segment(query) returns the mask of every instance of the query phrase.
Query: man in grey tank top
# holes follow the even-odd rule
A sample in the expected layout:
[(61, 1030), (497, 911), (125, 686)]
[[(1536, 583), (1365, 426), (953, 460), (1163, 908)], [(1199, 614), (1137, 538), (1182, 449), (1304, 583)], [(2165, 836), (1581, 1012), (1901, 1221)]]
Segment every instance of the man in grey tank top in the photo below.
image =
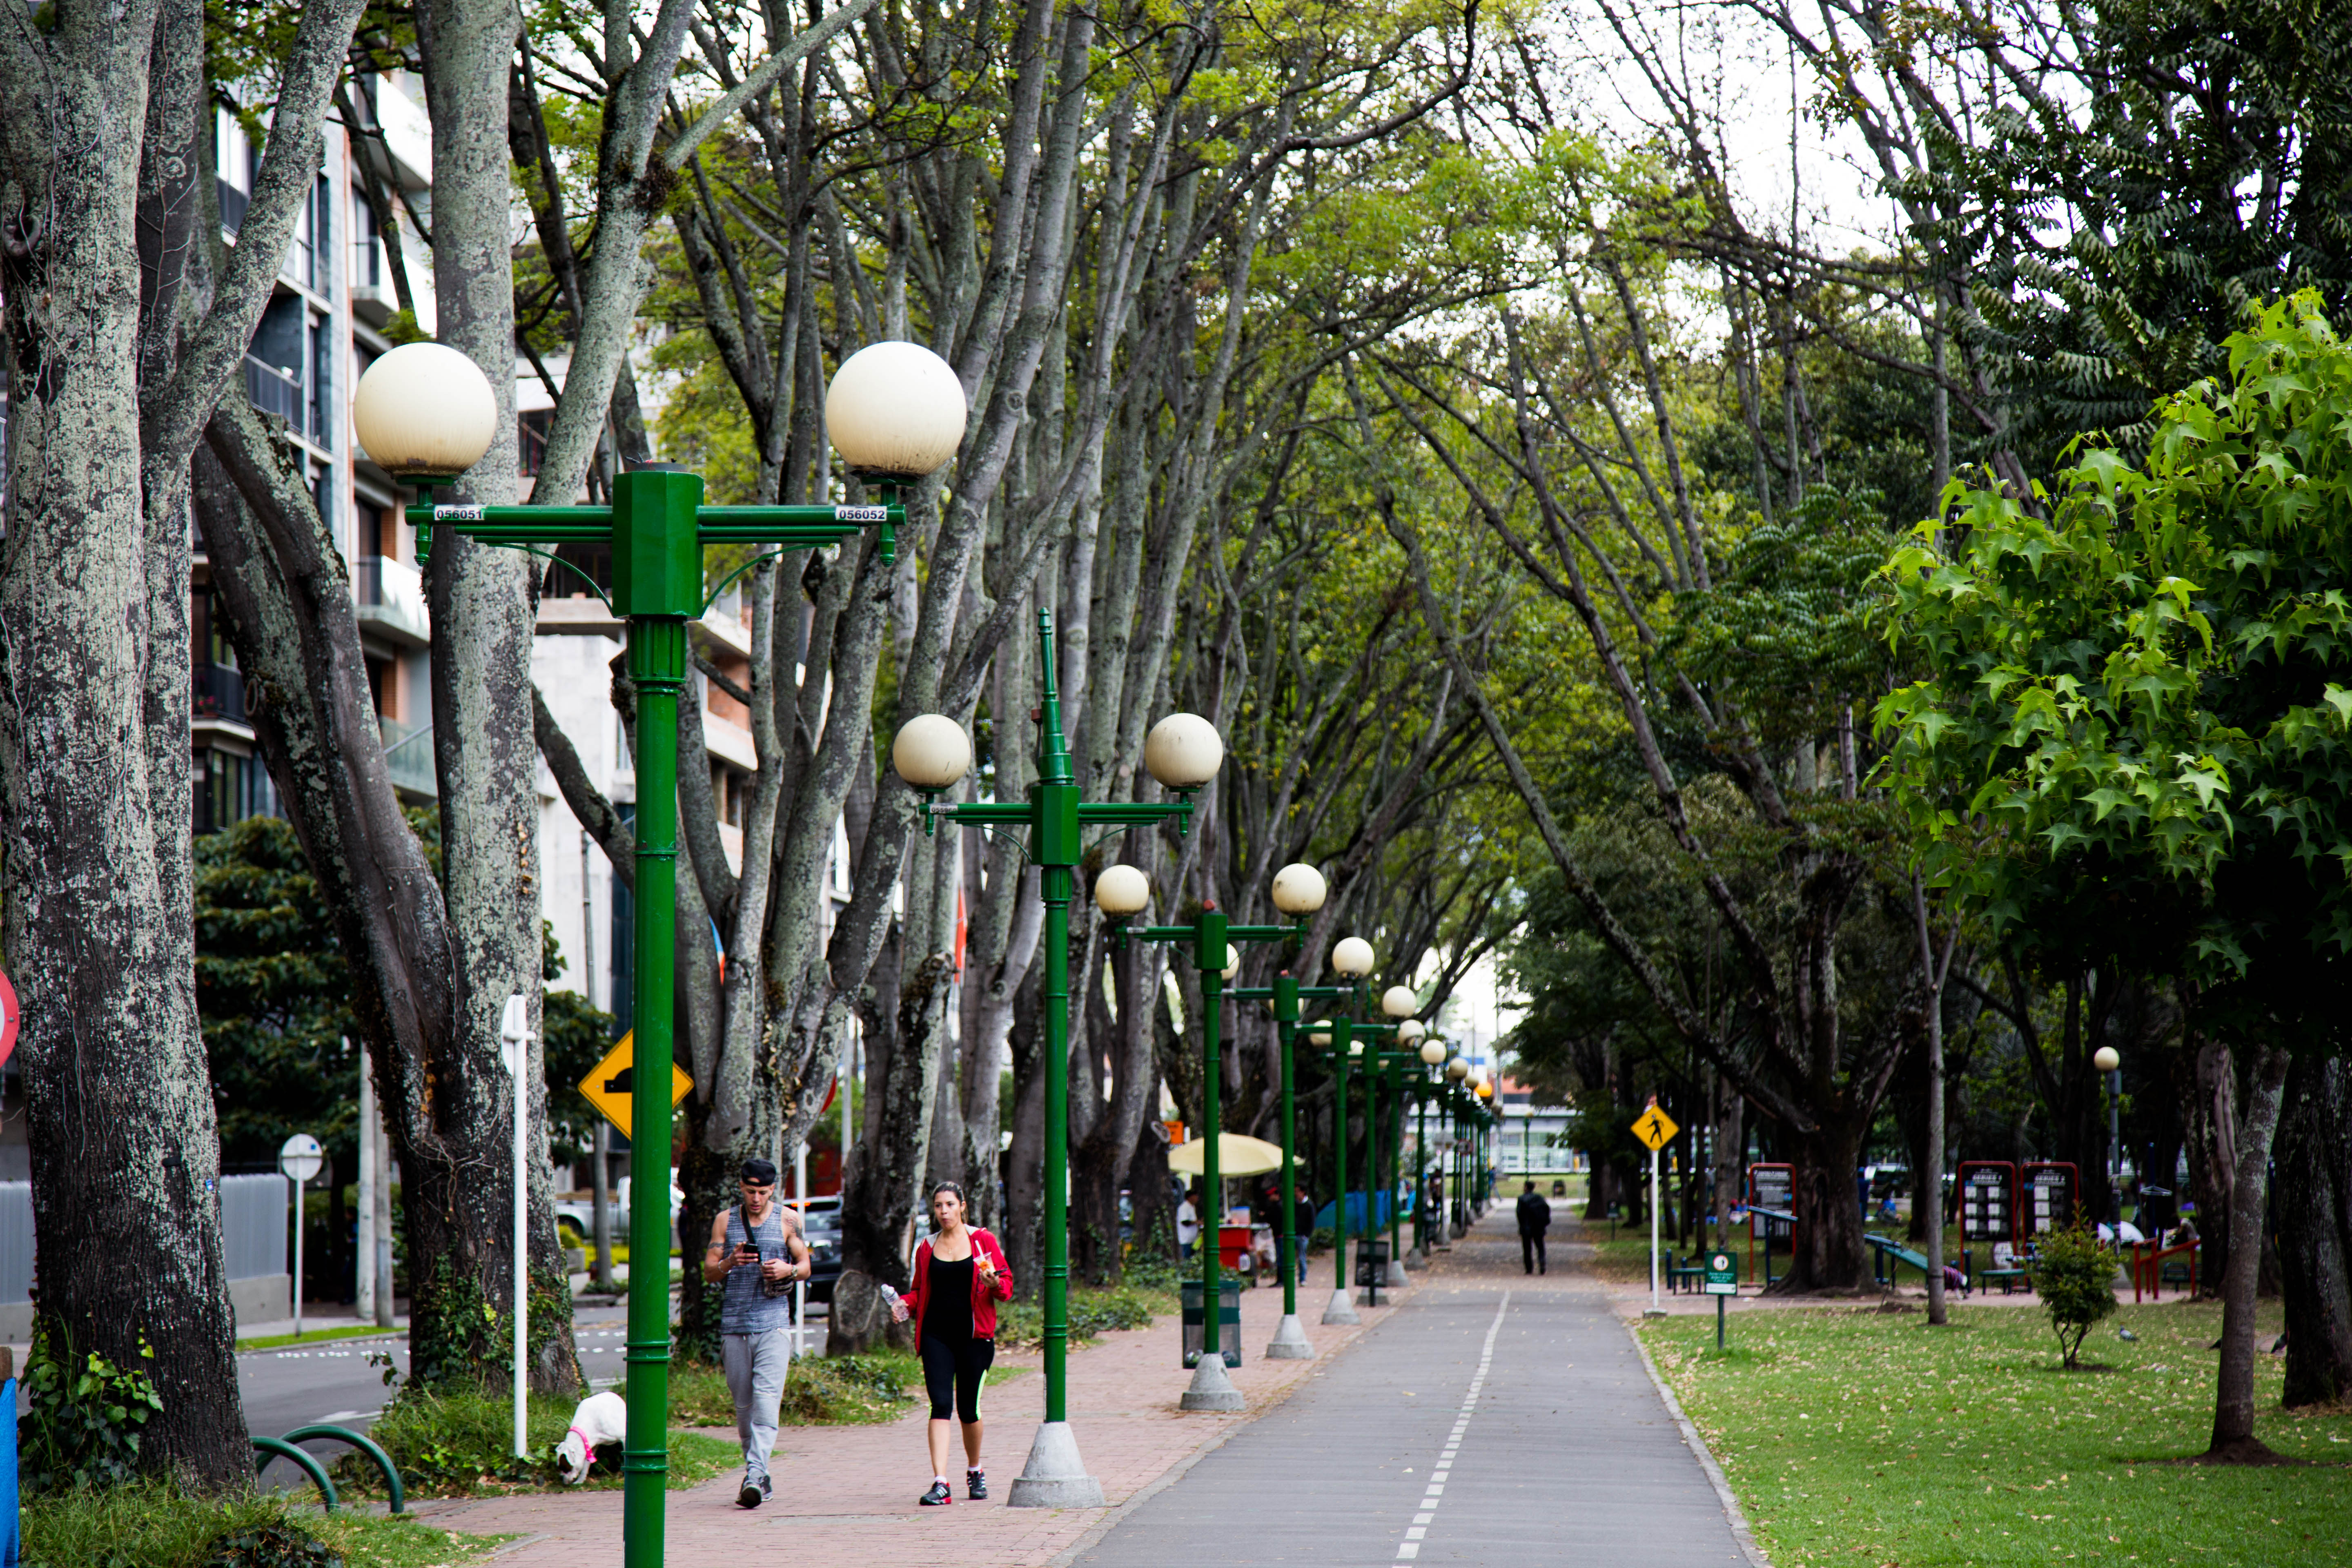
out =
[(735, 1412), (746, 1468), (738, 1503), (751, 1509), (773, 1492), (768, 1467), (777, 1433), (780, 1401), (791, 1358), (791, 1285), (810, 1274), (809, 1254), (796, 1222), (775, 1203), (777, 1169), (768, 1159), (745, 1160), (740, 1171), (740, 1203), (717, 1215), (702, 1266), (705, 1280), (725, 1283), (720, 1326), (723, 1365)]

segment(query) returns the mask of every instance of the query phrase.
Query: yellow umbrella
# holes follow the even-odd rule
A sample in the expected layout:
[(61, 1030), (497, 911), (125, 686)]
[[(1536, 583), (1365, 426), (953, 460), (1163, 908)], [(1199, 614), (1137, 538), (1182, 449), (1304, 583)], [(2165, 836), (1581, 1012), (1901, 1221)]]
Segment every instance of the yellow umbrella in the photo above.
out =
[[(1279, 1170), (1284, 1155), (1279, 1146), (1258, 1139), (1228, 1132), (1220, 1134), (1219, 1159), (1221, 1179), (1231, 1179)], [(1172, 1173), (1193, 1175), (1204, 1174), (1205, 1140), (1196, 1139), (1171, 1148), (1167, 1163)], [(1304, 1163), (1294, 1156), (1294, 1163)]]

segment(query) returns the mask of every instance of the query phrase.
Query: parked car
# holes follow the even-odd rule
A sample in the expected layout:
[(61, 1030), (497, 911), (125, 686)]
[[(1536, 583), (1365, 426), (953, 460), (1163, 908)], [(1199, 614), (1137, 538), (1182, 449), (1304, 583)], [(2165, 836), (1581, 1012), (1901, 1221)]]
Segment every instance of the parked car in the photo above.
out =
[(810, 1300), (829, 1303), (835, 1283), (842, 1270), (842, 1248), (840, 1199), (835, 1196), (810, 1198), (805, 1217), (805, 1235), (811, 1249), (812, 1275), (807, 1288)]

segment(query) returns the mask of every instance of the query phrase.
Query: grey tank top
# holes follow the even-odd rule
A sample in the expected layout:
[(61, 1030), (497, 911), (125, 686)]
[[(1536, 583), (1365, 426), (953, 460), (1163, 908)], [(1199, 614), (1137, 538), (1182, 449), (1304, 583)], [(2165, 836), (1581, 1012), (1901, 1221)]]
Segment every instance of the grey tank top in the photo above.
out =
[[(792, 1300), (790, 1281), (773, 1295), (768, 1294), (758, 1266), (745, 1265), (731, 1268), (725, 1278), (720, 1330), (724, 1333), (755, 1333), (790, 1326)], [(761, 1247), (763, 1258), (788, 1257), (780, 1207), (772, 1204), (761, 1224), (752, 1228), (749, 1237)], [(746, 1240), (741, 1205), (736, 1205), (727, 1211), (727, 1247), (730, 1252)]]

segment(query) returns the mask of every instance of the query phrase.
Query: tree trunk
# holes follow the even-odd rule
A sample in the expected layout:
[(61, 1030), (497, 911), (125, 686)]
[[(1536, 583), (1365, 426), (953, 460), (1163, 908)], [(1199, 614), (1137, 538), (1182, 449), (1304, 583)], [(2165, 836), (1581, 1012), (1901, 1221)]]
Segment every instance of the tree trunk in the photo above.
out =
[(1003, 1237), (1013, 1269), (1016, 1291), (1034, 1300), (1042, 1288), (1044, 1256), (1043, 1234), (1045, 1102), (1041, 1052), (1042, 1019), (1039, 969), (1033, 964), (1014, 996), (1008, 1043), (1016, 1088), (1010, 1145), (1003, 1157), (1004, 1213)]
[(9, 348), (5, 552), (0, 563), (0, 630), (10, 656), (0, 703), (0, 814), (8, 825), (0, 944), (26, 1009), (18, 1062), (26, 1093), (42, 1331), (58, 1357), (97, 1355), (151, 1380), (163, 1404), (144, 1427), (139, 1467), (209, 1491), (245, 1485), (251, 1457), (237, 1393), (215, 1186), (219, 1148), (194, 1002), (189, 760), (191, 551), (185, 501), (193, 443), (236, 369), (312, 179), (319, 119), (358, 8), (341, 0), (306, 12), (280, 72), (284, 90), (253, 195), (247, 263), (215, 275), (204, 150), (212, 136), (200, 6), (173, 0), (19, 19), (0, 56), (0, 159), (10, 192), (0, 226), (0, 282)]
[(2197, 1208), (2195, 1226), (2201, 1240), (2200, 1290), (2208, 1299), (2220, 1299), (2230, 1262), (2239, 1127), (2235, 1061), (2228, 1045), (2194, 1033), (2177, 1061), (2189, 1163), (2189, 1185)]
[(1848, 1126), (1842, 1120), (1793, 1138), (1792, 1211), (1796, 1216), (1789, 1274), (1774, 1282), (1776, 1294), (1863, 1290), (1869, 1283), (1869, 1258), (1853, 1182), (1865, 1128)]
[(2284, 1405), (2290, 1408), (2336, 1402), (2352, 1395), (2352, 1075), (2342, 1058), (2297, 1057), (2286, 1080), (2274, 1166), (2284, 1269), (2287, 1348)]
[(2235, 1150), (2236, 1179), (2231, 1197), (2231, 1232), (2239, 1243), (2231, 1248), (2222, 1289), (2223, 1319), (2215, 1419), (2206, 1461), (2224, 1463), (2273, 1462), (2277, 1457), (2253, 1436), (2256, 1287), (2261, 1247), (2248, 1244), (2259, 1236), (2267, 1196), (2265, 1175), (2279, 1120), (2289, 1059), (2284, 1047), (2257, 1047)]

